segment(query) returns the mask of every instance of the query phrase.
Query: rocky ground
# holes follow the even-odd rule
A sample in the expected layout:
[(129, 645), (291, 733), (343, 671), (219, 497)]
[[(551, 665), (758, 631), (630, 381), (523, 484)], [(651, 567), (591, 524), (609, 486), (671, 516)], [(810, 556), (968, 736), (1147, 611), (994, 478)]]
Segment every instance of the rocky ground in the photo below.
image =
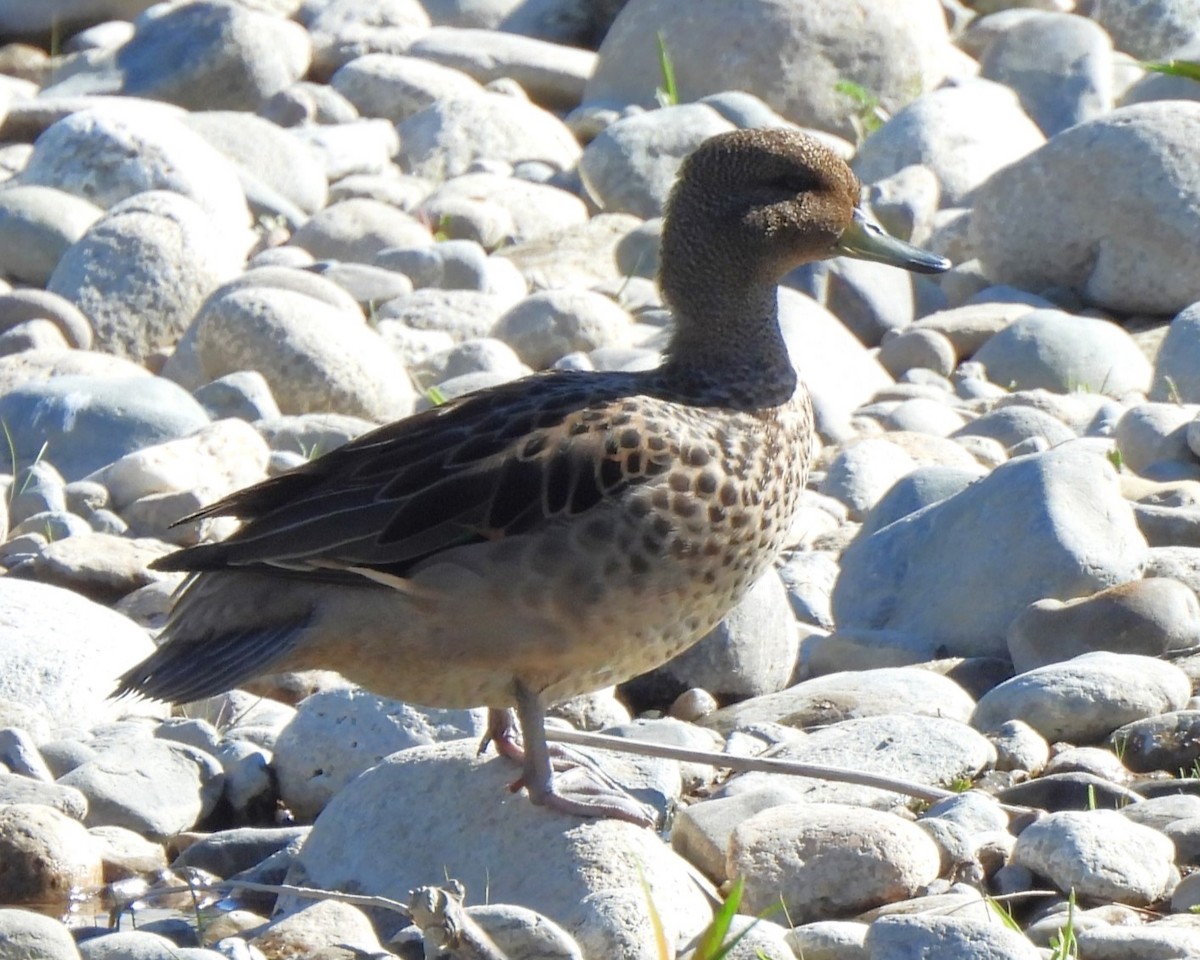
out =
[[(1200, 60), (1200, 4), (1193, 0), (805, 0), (424, 0), (204, 0), (151, 6), (143, 0), (0, 0), (0, 131), (0, 411), (9, 462), (0, 516), (0, 958), (433, 957), (464, 884), (468, 936), (445, 955), (647, 960), (691, 956), (720, 891), (744, 881), (739, 959), (1200, 957), (1200, 605), (1200, 81), (1146, 70), (1146, 61)], [(476, 750), (483, 713), (424, 709), (378, 698), (326, 674), (283, 677), (179, 710), (107, 699), (115, 677), (150, 651), (178, 579), (146, 569), (153, 557), (230, 528), (170, 523), (199, 506), (438, 400), (545, 368), (630, 369), (655, 364), (670, 326), (653, 282), (662, 204), (680, 159), (709, 135), (737, 127), (792, 123), (815, 131), (851, 159), (889, 230), (954, 260), (952, 271), (930, 279), (859, 261), (828, 261), (789, 275), (780, 308), (793, 359), (811, 386), (823, 444), (786, 559), (708, 639), (654, 674), (560, 707), (570, 726), (730, 756), (682, 761), (596, 751), (612, 775), (664, 814), (663, 832), (555, 816), (506, 791), (515, 769)], [(188, 877), (296, 885), (411, 901), (418, 924), (385, 907), (244, 890), (236, 900), (165, 892)], [(870, 785), (734, 767), (733, 756), (842, 767), (903, 781)]]

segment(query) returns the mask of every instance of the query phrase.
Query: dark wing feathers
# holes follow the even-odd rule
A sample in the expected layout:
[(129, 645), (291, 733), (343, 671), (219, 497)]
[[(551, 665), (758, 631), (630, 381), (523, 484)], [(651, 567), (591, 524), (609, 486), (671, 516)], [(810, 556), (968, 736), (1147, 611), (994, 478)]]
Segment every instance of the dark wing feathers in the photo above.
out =
[(628, 416), (620, 401), (647, 383), (636, 374), (605, 377), (605, 392), (597, 393), (597, 377), (560, 372), (521, 381), (461, 399), (367, 434), (294, 471), (237, 492), (189, 518), (230, 515), (246, 520), (241, 529), (225, 541), (188, 548), (155, 562), (158, 569), (191, 571), (253, 566), (319, 574), (350, 567), (369, 568), (403, 576), (414, 564), (450, 547), (522, 533), (551, 518), (581, 514), (608, 498), (669, 468), (675, 443), (656, 454), (634, 445)]

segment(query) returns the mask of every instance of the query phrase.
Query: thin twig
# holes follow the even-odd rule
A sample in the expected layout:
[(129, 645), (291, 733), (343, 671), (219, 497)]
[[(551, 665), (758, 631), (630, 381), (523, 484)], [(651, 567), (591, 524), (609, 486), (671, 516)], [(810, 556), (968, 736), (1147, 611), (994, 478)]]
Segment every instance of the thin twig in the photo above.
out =
[[(955, 791), (890, 777), (841, 768), (766, 757), (750, 757), (718, 752), (653, 743), (647, 741), (547, 726), (546, 735), (548, 740), (633, 754), (705, 764), (738, 772), (765, 772), (844, 782), (903, 794), (931, 802), (935, 802), (961, 795)], [(1033, 808), (1000, 804), (1007, 811), (1022, 814), (1039, 812)]]

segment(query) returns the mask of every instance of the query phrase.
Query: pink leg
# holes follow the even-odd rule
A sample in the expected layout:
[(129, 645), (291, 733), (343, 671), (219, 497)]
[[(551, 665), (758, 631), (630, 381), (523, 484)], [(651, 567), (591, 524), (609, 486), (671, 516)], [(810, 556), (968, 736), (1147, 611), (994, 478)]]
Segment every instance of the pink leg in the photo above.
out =
[[(572, 815), (620, 819), (641, 826), (655, 826), (655, 812), (626, 793), (585, 756), (558, 744), (552, 746), (547, 743), (544, 730), (545, 710), (537, 694), (517, 684), (517, 710), (489, 709), (488, 728), (480, 747), (482, 753), (489, 743), (494, 743), (499, 754), (523, 765), (522, 777), (512, 785), (512, 789), (527, 788), (532, 802)], [(566, 778), (577, 782), (571, 791), (556, 789), (555, 770), (567, 773)], [(524, 744), (516, 742), (518, 716)]]

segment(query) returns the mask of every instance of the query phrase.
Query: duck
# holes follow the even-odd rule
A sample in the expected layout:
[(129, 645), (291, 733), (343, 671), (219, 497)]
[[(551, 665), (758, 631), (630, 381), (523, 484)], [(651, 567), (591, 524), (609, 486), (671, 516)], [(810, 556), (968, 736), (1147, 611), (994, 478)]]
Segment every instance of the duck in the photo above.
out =
[(300, 467), (231, 494), (179, 522), (231, 516), (242, 523), (227, 539), (190, 546), (154, 561), (155, 570), (186, 572), (155, 652), (118, 678), (116, 693), (179, 703), (210, 697), (265, 674), (327, 668), (383, 697), (441, 708), (488, 707), (484, 743), (521, 764), (520, 785), (533, 802), (573, 815), (611, 817), (651, 826), (656, 814), (598, 773), (583, 787), (560, 784), (564, 764), (590, 765), (552, 750), (545, 733), (547, 705), (633, 678), (687, 649), (717, 625), (782, 553), (806, 480), (815, 440), (812, 405), (789, 357), (778, 322), (777, 291), (783, 276), (804, 263), (845, 255), (923, 273), (943, 272), (950, 262), (886, 234), (859, 206), (861, 183), (844, 161), (819, 139), (792, 128), (740, 129), (708, 138), (684, 160), (664, 208), (658, 282), (673, 323), (660, 366), (640, 371), (546, 371), (465, 395), (371, 431)]

